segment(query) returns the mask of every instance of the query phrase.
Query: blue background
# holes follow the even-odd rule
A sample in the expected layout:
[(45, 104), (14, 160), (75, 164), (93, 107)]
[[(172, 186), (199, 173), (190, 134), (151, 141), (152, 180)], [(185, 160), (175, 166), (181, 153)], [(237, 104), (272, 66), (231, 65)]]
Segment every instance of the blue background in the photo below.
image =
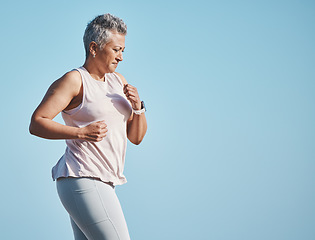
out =
[[(59, 200), (49, 171), (66, 149), (64, 141), (43, 140), (28, 134), (29, 120), (50, 84), (71, 69), (81, 66), (84, 62), (83, 33), (87, 23), (97, 15), (109, 12), (122, 18), (129, 25), (124, 58), (117, 71), (123, 74), (129, 83), (137, 87), (148, 108), (147, 117), (149, 129), (141, 146), (128, 145), (125, 173), (129, 183), (116, 188), (126, 217), (132, 239), (141, 240), (179, 239), (222, 240), (315, 240), (315, 196), (314, 192), (315, 174), (315, 66), (315, 2), (306, 0), (222, 1), (68, 1), (13, 1), (2, 3), (0, 11), (1, 33), (1, 163), (1, 193), (0, 217), (1, 239), (73, 239), (68, 217)], [(60, 115), (55, 120), (62, 122)]]

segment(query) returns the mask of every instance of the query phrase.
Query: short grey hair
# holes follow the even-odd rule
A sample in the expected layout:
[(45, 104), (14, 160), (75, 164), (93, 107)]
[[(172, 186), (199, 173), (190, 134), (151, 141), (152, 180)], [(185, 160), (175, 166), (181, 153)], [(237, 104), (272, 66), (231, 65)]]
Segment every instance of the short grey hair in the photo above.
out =
[(101, 48), (103, 48), (105, 44), (109, 41), (110, 33), (110, 31), (118, 32), (119, 33), (125, 35), (127, 34), (127, 27), (123, 20), (119, 18), (108, 13), (106, 14), (97, 16), (90, 22), (88, 24), (85, 30), (85, 32), (83, 38), (84, 45), (86, 54), (86, 58), (89, 54), (89, 46), (92, 41), (93, 41)]

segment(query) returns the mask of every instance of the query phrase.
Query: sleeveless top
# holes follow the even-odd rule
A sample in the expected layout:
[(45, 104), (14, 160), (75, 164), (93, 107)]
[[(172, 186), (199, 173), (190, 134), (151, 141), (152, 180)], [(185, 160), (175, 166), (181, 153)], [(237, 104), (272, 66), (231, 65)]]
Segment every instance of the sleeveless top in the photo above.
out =
[(132, 109), (130, 104), (123, 92), (123, 84), (119, 76), (114, 73), (106, 73), (104, 82), (93, 79), (89, 73), (84, 67), (76, 69), (81, 75), (83, 87), (83, 94), (82, 103), (76, 108), (66, 111), (62, 111), (62, 116), (67, 126), (83, 127), (95, 122), (104, 120), (107, 125), (108, 132), (101, 142), (94, 142), (78, 139), (66, 139), (67, 146), (64, 154), (53, 168), (52, 173), (53, 180), (63, 177), (91, 177), (99, 179), (104, 182), (110, 182), (114, 185), (120, 185), (126, 183), (126, 179), (123, 174), (127, 141), (127, 121), (131, 115)]

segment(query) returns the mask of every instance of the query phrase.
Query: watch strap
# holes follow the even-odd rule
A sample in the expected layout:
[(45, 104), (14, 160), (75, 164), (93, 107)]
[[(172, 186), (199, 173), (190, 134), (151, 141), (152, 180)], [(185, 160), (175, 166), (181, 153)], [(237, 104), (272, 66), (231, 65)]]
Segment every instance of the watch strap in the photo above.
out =
[(142, 109), (138, 110), (133, 109), (134, 114), (139, 115), (140, 115), (145, 112), (146, 112), (146, 110), (145, 106), (144, 101), (141, 101), (141, 108)]

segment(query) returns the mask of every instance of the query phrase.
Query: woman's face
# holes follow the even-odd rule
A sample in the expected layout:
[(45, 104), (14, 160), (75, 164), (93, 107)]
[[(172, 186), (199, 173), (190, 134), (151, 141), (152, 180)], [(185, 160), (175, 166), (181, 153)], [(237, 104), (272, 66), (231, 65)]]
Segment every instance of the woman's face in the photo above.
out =
[(95, 59), (97, 59), (102, 67), (105, 73), (110, 73), (114, 72), (117, 67), (118, 63), (123, 60), (123, 52), (125, 48), (125, 35), (114, 32), (112, 32), (110, 36), (110, 40), (106, 43), (104, 47), (97, 52), (96, 55)]

